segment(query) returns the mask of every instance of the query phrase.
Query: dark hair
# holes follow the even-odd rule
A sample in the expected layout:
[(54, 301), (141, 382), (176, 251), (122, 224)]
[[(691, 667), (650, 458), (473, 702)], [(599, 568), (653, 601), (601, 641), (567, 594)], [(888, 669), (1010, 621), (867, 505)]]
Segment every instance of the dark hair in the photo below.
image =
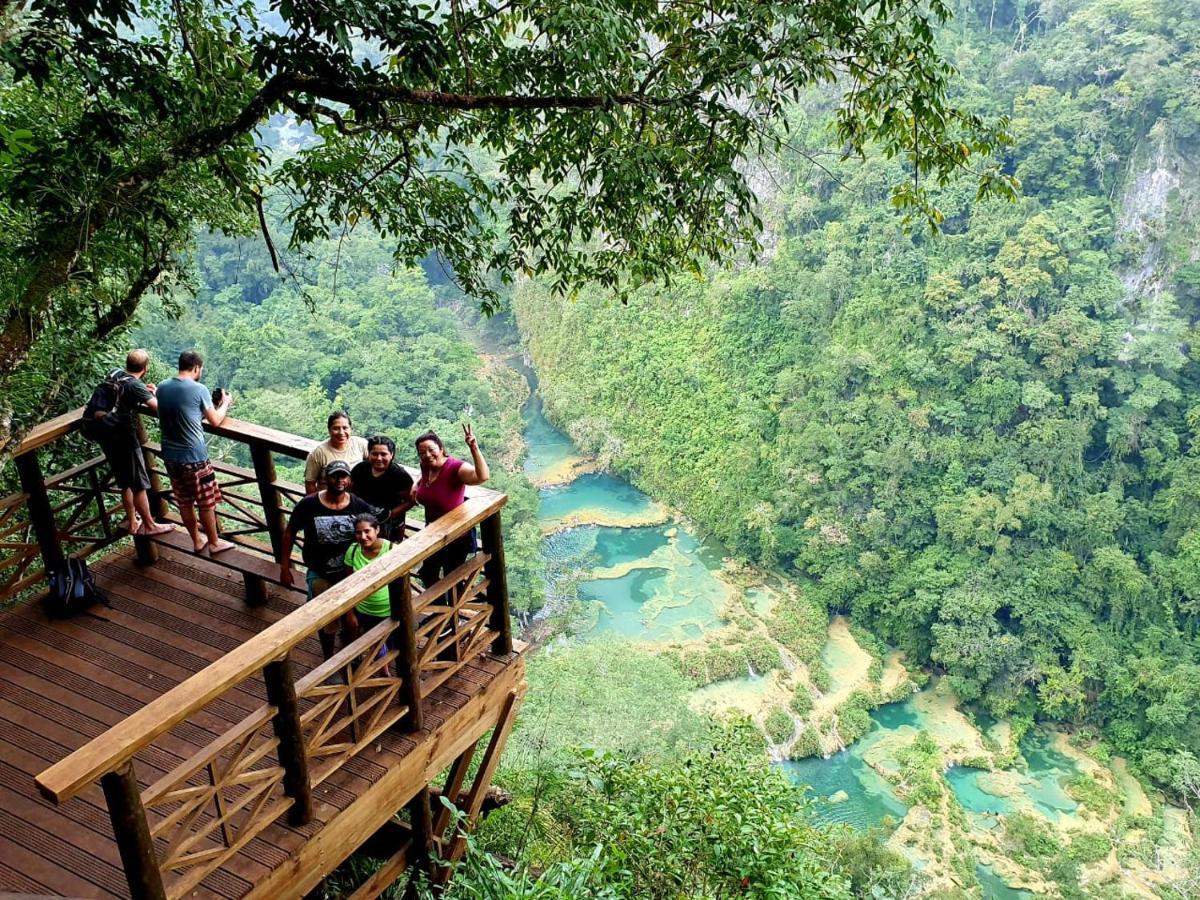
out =
[(179, 357), (178, 366), (178, 370), (182, 372), (193, 370), (203, 365), (203, 359), (199, 353), (193, 350), (182, 351)]
[(353, 523), (356, 528), (359, 523), (366, 523), (377, 529), (379, 528), (380, 524), (377, 517), (372, 513), (360, 513), (354, 517)]
[(440, 450), (445, 451), (445, 447), (442, 441), (435, 432), (429, 431), (419, 436), (414, 442), (414, 446), (419, 449), (420, 445), (427, 441), (431, 441), (437, 445)]
[(352, 421), (351, 418), (347, 412), (343, 410), (336, 410), (327, 417), (327, 429), (332, 426), (336, 420), (344, 418), (348, 424), (352, 425)]
[(383, 435), (372, 435), (367, 438), (368, 453), (375, 445), (382, 445), (386, 447), (391, 455), (394, 457), (396, 448), (395, 443), (391, 438)]

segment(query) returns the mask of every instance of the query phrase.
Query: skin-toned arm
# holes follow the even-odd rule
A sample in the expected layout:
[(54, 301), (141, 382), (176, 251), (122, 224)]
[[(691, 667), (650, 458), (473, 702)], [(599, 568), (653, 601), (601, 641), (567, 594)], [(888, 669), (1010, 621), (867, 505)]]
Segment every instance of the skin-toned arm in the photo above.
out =
[(151, 395), (149, 399), (140, 404), (145, 408), (153, 412), (157, 412), (158, 408), (158, 402), (156, 396), (157, 386), (153, 383), (145, 382), (144, 385)]
[(415, 483), (411, 483), (409, 489), (403, 493), (399, 503), (390, 510), (389, 517), (393, 520), (397, 520), (416, 505), (415, 496)]
[(470, 424), (463, 424), (464, 439), (472, 455), (472, 464), (464, 463), (459, 470), (459, 476), (465, 485), (478, 485), (487, 481), (490, 476), (490, 471), (487, 463), (478, 446), (477, 440)]
[(216, 408), (205, 408), (203, 412), (205, 418), (208, 423), (214, 427), (219, 426), (223, 423), (233, 402), (233, 397), (230, 392), (225, 391), (222, 401)]
[(311, 451), (305, 461), (304, 486), (306, 495), (310, 495), (318, 491), (317, 477), (321, 468), (316, 463), (314, 456), (315, 451)]
[(292, 566), (292, 550), (294, 545), (295, 537), (290, 521), (283, 531), (280, 566), (280, 581), (286, 586), (293, 586), (294, 578)]

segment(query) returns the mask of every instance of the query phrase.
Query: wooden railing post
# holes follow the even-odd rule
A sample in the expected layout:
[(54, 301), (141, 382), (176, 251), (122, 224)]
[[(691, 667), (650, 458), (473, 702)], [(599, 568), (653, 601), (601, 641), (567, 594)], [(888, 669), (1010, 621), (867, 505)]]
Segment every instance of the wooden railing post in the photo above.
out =
[(408, 712), (401, 721), (402, 727), (409, 732), (419, 731), (423, 726), (423, 715), (420, 690), (420, 669), (416, 639), (416, 627), (413, 605), (411, 575), (406, 573), (388, 585), (391, 616), (398, 624), (393, 633), (393, 644), (397, 652), (397, 675), (402, 681), (398, 701), (408, 706)]
[(285, 655), (282, 659), (266, 664), (264, 671), (268, 702), (276, 708), (273, 724), (279, 742), (278, 757), (284, 770), (283, 784), (285, 793), (295, 801), (289, 813), (289, 820), (294, 825), (307, 824), (312, 818), (313, 802), (299, 709), (289, 656)]
[[(413, 872), (422, 872), (428, 877), (432, 876), (433, 838), (433, 822), (430, 789), (425, 785), (407, 805), (410, 816), (410, 829), (411, 838), (409, 860), (409, 866)], [(410, 886), (415, 886), (419, 882), (415, 876), (410, 882)], [(411, 895), (417, 895), (414, 890)]]
[[(149, 441), (149, 435), (141, 416), (136, 414), (135, 418), (137, 439), (142, 448), (143, 459), (150, 481), (151, 486), (147, 497), (152, 515), (158, 520), (165, 518), (168, 512), (167, 505), (159, 475), (155, 470), (155, 455), (145, 446)], [(158, 546), (147, 535), (134, 535), (134, 542), (137, 559), (142, 565), (151, 565), (159, 559)]]
[(493, 654), (506, 655), (512, 652), (513, 646), (507, 579), (500, 512), (498, 511), (481, 522), (482, 550), (491, 556), (484, 569), (488, 582), (487, 596), (491, 604), (489, 627), (498, 633), (491, 647)]
[(127, 762), (117, 770), (104, 775), (101, 780), (109, 811), (117, 844), (129, 887), (132, 900), (165, 900), (166, 895), (157, 858), (142, 804), (139, 785), (133, 771), (132, 762)]
[(63, 567), (65, 558), (41, 469), (39, 464), (37, 451), (33, 450), (16, 457), (15, 461), (22, 489), (27, 496), (27, 510), (36, 540), (40, 548), (46, 574)]
[(275, 558), (279, 559), (282, 552), (284, 531), (286, 524), (280, 493), (276, 485), (276, 471), (270, 449), (264, 444), (252, 441), (249, 445), (254, 468), (263, 506), (264, 518)]
[(166, 518), (169, 512), (169, 508), (166, 498), (166, 492), (163, 487), (161, 477), (155, 467), (157, 456), (147, 446), (151, 440), (143, 418), (139, 415), (136, 420), (137, 438), (143, 449), (144, 460), (151, 484), (149, 500), (151, 510), (155, 518), (160, 521)]

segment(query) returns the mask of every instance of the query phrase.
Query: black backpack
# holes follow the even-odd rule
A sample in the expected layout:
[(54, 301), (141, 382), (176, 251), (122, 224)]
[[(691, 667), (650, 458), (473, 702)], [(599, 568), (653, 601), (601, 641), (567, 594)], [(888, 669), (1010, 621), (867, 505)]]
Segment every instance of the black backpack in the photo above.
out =
[(53, 617), (66, 617), (85, 611), (97, 603), (110, 604), (108, 599), (97, 586), (84, 560), (69, 558), (62, 568), (51, 572), (48, 579), (49, 589), (46, 599), (47, 610)]
[[(115, 434), (117, 429), (130, 424), (130, 418), (126, 410), (122, 409), (121, 401), (125, 385), (134, 377), (122, 369), (114, 369), (95, 387), (82, 415), (80, 430), (88, 439), (99, 442), (110, 435)], [(94, 415), (101, 410), (107, 414), (98, 420)]]

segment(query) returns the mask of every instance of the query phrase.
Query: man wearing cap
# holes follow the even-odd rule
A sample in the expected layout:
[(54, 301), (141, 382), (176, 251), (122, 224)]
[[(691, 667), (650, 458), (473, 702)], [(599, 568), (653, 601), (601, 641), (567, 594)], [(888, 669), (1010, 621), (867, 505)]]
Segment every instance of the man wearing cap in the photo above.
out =
[[(349, 492), (351, 468), (344, 460), (334, 460), (324, 467), (325, 488), (300, 500), (294, 508), (284, 533), (280, 566), (280, 580), (285, 585), (291, 586), (294, 580), (291, 553), (297, 535), (303, 535), (302, 559), (307, 569), (307, 596), (309, 601), (345, 576), (344, 554), (353, 542), (355, 515), (373, 512), (373, 507)], [(333, 656), (336, 622), (320, 633), (321, 647), (326, 658)]]

